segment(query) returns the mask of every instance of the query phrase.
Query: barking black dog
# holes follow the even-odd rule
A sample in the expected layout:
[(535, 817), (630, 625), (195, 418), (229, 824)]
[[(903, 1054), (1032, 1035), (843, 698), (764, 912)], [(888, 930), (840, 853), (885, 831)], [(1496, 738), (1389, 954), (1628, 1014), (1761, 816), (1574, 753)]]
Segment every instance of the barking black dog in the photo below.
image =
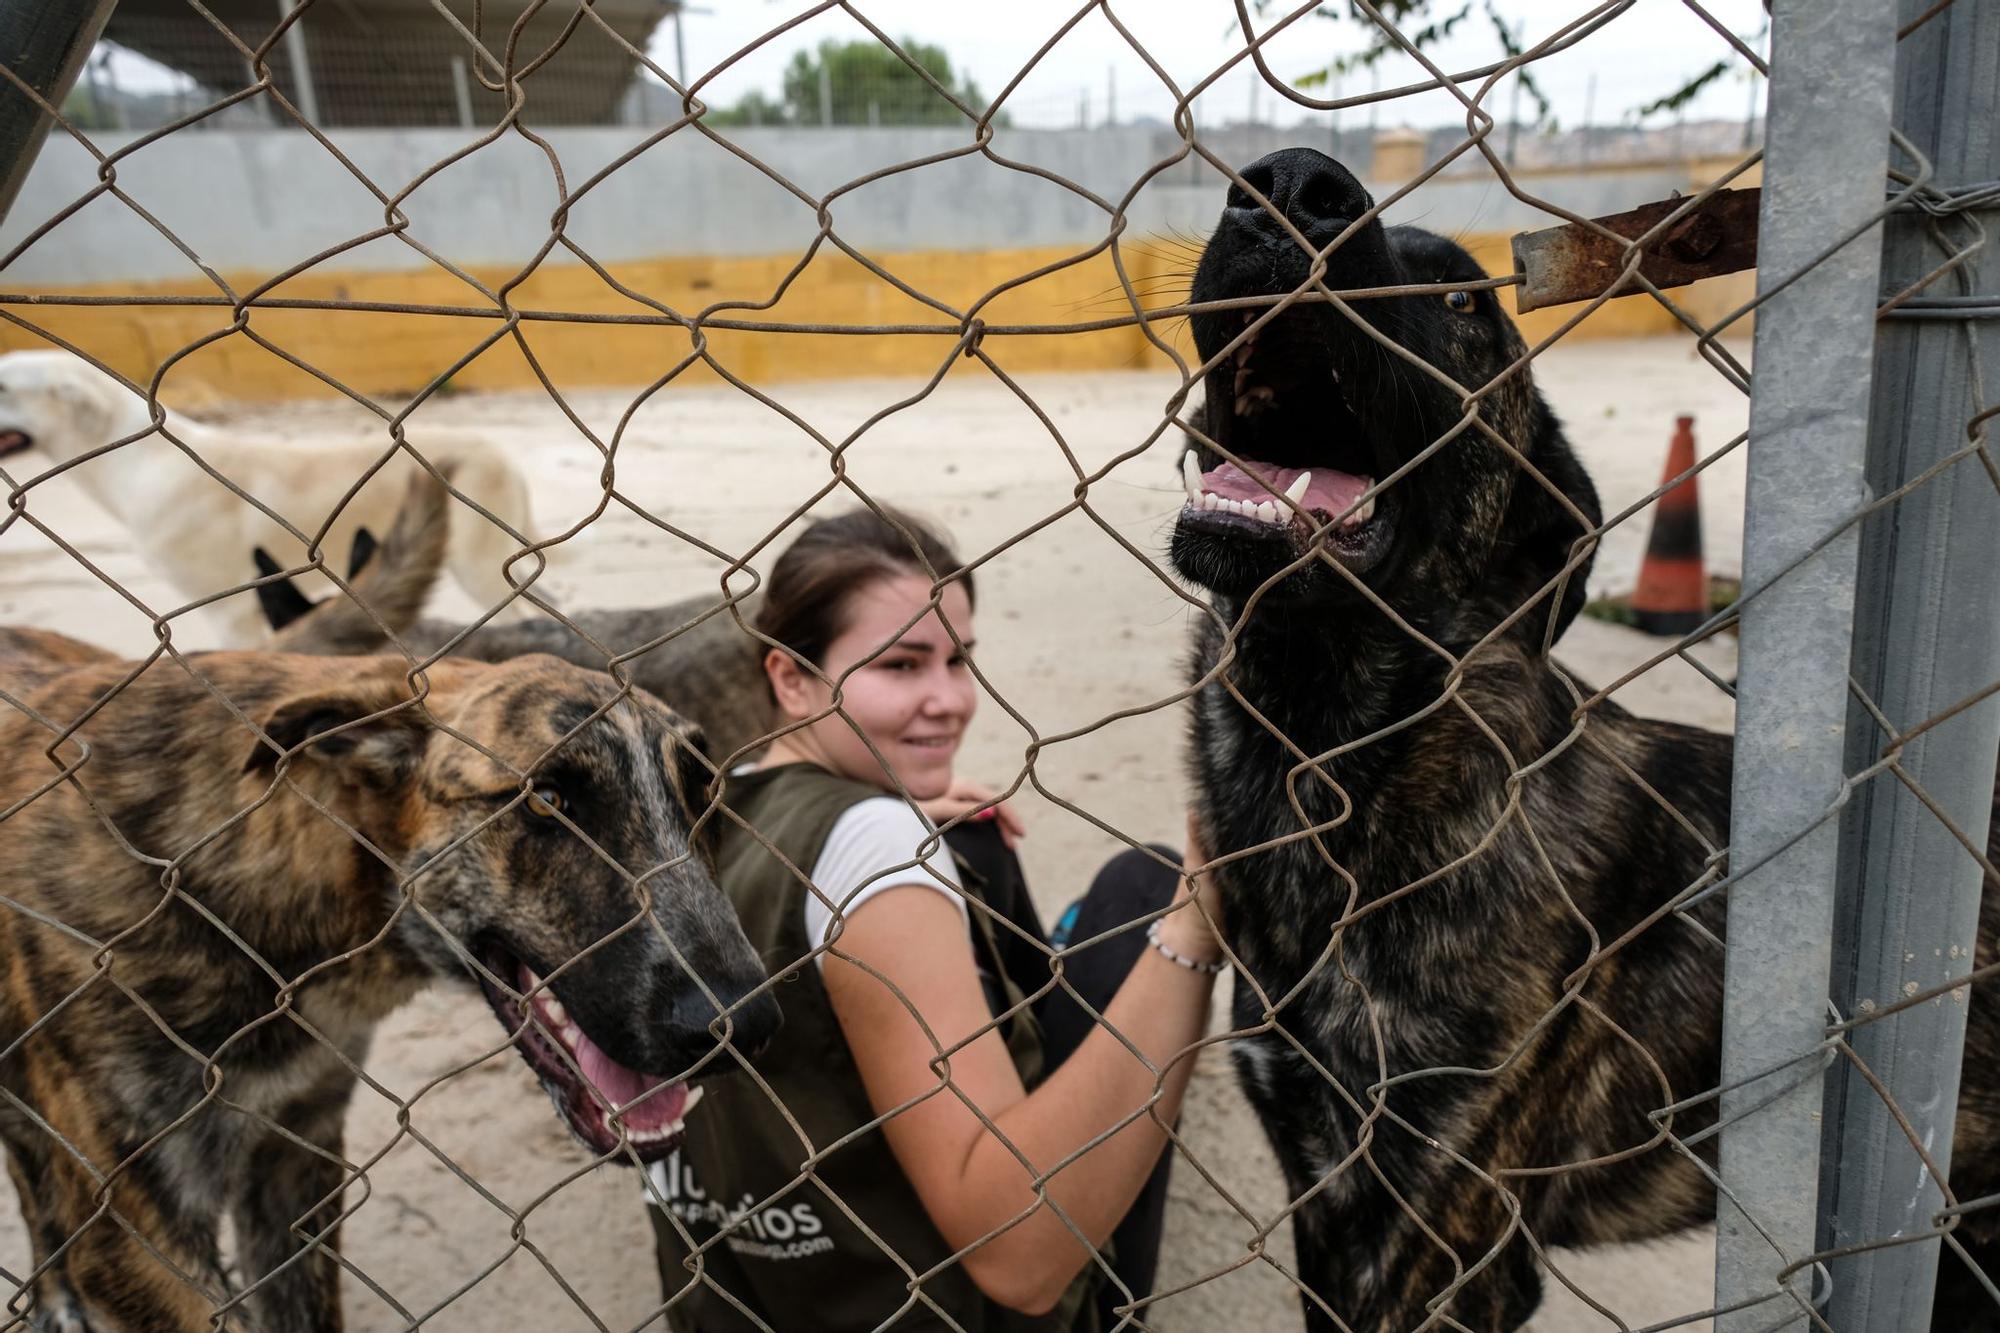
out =
[[(1600, 515), (1594, 489), (1523, 365), (1524, 342), (1490, 290), (1354, 298), (1353, 317), (1327, 302), (1195, 316), (1194, 342), (1212, 369), (1171, 556), (1239, 632), (1198, 631), (1195, 671), (1225, 670), (1198, 694), (1192, 732), (1198, 799), (1216, 855), (1262, 848), (1223, 869), (1233, 943), (1255, 985), (1238, 983), (1239, 1070), (1288, 1176), (1309, 1325), (1391, 1333), (1445, 1314), (1437, 1326), (1512, 1331), (1539, 1305), (1542, 1281), (1530, 1244), (1573, 1246), (1651, 1238), (1713, 1218), (1713, 1193), (1699, 1168), (1665, 1140), (1653, 1113), (1717, 1084), (1723, 917), (1720, 897), (1668, 910), (1725, 874), (1731, 745), (1726, 737), (1593, 705), (1545, 651), (1581, 608), (1588, 563), (1571, 555)], [(1312, 257), (1264, 205), (1235, 187), (1194, 278), (1195, 301), (1289, 293), (1307, 285)], [(1424, 231), (1369, 222), (1328, 253), (1324, 284), (1333, 291), (1484, 280), (1462, 248)], [(1302, 148), (1266, 156), (1241, 174), (1319, 251), (1373, 206), (1359, 182), (1336, 161)], [(1962, 1199), (1995, 1190), (2000, 1037), (1992, 996), (1974, 997), (1952, 1185)], [(1960, 1262), (1943, 1258), (1935, 1328), (1968, 1328), (1993, 1314)], [(1991, 1213), (1967, 1215), (1957, 1237), (1996, 1272), (2000, 1235)], [(1691, 1139), (1715, 1119), (1708, 1102), (1670, 1118), (1671, 1134)], [(1976, 961), (1991, 962), (2000, 913), (1988, 891)]]

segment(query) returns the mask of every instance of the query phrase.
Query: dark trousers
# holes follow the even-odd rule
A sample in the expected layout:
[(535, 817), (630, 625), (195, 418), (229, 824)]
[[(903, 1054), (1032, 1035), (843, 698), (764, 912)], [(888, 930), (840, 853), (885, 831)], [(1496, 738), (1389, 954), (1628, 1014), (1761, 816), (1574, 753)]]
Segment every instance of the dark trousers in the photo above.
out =
[[(1030, 938), (995, 925), (1003, 965), (1022, 992), (1033, 994), (1049, 983), (1049, 956), (1034, 942), (1046, 939), (1018, 862), (989, 821), (957, 827), (945, 835), (950, 848), (981, 878), (988, 903)], [(1178, 887), (1179, 874), (1138, 850), (1127, 850), (1103, 865), (1084, 896), (1066, 912), (1062, 930), (1067, 941), (1085, 941), (1165, 907)], [(1151, 1294), (1158, 1266), (1172, 1153), (1163, 1153), (1147, 1182), (1111, 1237), (1112, 1271), (1137, 1300)], [(1143, 928), (1133, 927), (1070, 954), (1064, 961), (1064, 979), (1090, 1008), (1102, 1014), (1146, 947)], [(1044, 1073), (1055, 1069), (1077, 1050), (1097, 1022), (1070, 992), (1058, 987), (1035, 1005), (1044, 1036)], [(1097, 1292), (1101, 1328), (1111, 1328), (1118, 1323), (1113, 1308), (1127, 1301), (1116, 1284), (1106, 1281)], [(1163, 847), (1155, 849), (1177, 866), (1179, 854)]]

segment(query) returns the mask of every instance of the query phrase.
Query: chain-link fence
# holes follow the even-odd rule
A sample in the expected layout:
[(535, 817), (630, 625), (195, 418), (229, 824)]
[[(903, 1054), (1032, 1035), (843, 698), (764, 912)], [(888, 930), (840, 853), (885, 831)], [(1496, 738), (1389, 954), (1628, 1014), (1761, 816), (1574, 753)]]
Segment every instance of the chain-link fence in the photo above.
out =
[[(428, 33), (451, 57), (394, 80), (470, 134), (389, 178), (293, 83), (300, 32), (357, 24), (369, 8), (307, 0), (254, 28), (197, 5), (218, 53), (198, 106), (114, 146), (63, 114), (110, 4), (13, 8), (0, 143), (17, 191), (51, 119), (88, 155), (93, 185), (12, 199), (0, 363), (0, 602), (0, 1130), (25, 1225), (2, 1250), (9, 1327), (1140, 1327), (1841, 1329), (2000, 1327), (2000, 1018), (1994, 1017), (1999, 475), (1990, 456), (2000, 3), (1774, 5), (1766, 147), (1706, 168), (1690, 193), (1586, 209), (1503, 154), (1492, 96), (1514, 71), (1590, 45), (1631, 3), (1583, 6), (1488, 65), (1445, 69), (1413, 4), (1350, 6), (1419, 72), (1405, 85), (1319, 98), (1266, 60), (1315, 7), (1237, 6), (1238, 36), (1201, 83), (1175, 83), (1110, 4), (1075, 13), (1119, 32), (1177, 107), (1165, 148), (1110, 189), (1006, 149), (1007, 86), (974, 105), (850, 3), (807, 10), (851, 19), (952, 113), (922, 152), (804, 185), (708, 108), (607, 5), (528, 5), (501, 27), (436, 3)], [(287, 123), (288, 164), (366, 191), (381, 225), (313, 240), (251, 279), (134, 187), (152, 148), (226, 114)], [(592, 209), (649, 157), (692, 143), (811, 221), (797, 253), (665, 289), (595, 246)], [(1094, 230), (966, 289), (857, 235), (872, 200), (947, 172), (1056, 194)], [(1372, 155), (1365, 181), (1323, 148), (1219, 152), (1189, 110), (1206, 85), (1244, 65), (1297, 108), (1340, 112), (1442, 92), (1464, 116), (1452, 146)], [(921, 576), (856, 653), (792, 636), (784, 608), (847, 604), (782, 593), (772, 564), (815, 519), (856, 507), (879, 516)], [(492, 275), (456, 261), (425, 206), (447, 182), (518, 150), (552, 183), (526, 261)], [(536, 88), (569, 52), (672, 88), (671, 118), (579, 170), (566, 164)], [(1631, 405), (1663, 365), (1741, 429), (1673, 454), (1659, 486), (1624, 486), (1573, 404)], [(110, 213), (198, 272), (205, 288), (25, 281), (40, 249)], [(843, 879), (823, 856), (853, 795), (785, 787), (759, 754), (879, 780), (920, 841)], [(971, 706), (890, 719), (870, 673), (933, 670), (1003, 719), (975, 754), (994, 790), (927, 788)], [(1415, 213), (1475, 162), (1526, 216), (1507, 272)], [(1689, 561), (1697, 482), (1722, 533), (1742, 476), (1741, 582), (1711, 586)], [(1665, 1238), (1715, 1223), (1715, 1269), (1633, 1311)], [(1169, 371), (1122, 400), (1102, 377), (1034, 378), (1106, 341)], [(1649, 555), (1632, 610), (1678, 628), (1651, 641), (1605, 621), (1605, 552)], [(1002, 799), (1070, 828), (1028, 862), (1040, 913), (1000, 835)], [(906, 939), (861, 895), (930, 876), (949, 892), (943, 923), (905, 895)], [(789, 306), (834, 261), (897, 302)], [(1581, 340), (1636, 308), (1673, 330), (1602, 361)], [(1202, 191), (1205, 235), (1135, 226), (1166, 188)], [(1141, 886), (1041, 928), (1107, 853), (1106, 883)], [(1082, 272), (1113, 284), (1058, 318), (1032, 296)], [(897, 506), (928, 496), (963, 547), (925, 546)], [(306, 385), (325, 402), (245, 408), (230, 386)], [(1724, 58), (1767, 72), (1764, 56), (1693, 0)], [(816, 397), (790, 382), (832, 363), (882, 374)], [(460, 395), (505, 356), (534, 395)], [(449, 354), (423, 359), (392, 331), (449, 327)], [(1755, 296), (1689, 285), (1756, 260)], [(418, 618), (447, 564), (462, 617)], [(393, 277), (367, 288), (342, 261), (388, 250)], [(1166, 1208), (1158, 1270), (1130, 1219)], [(578, 389), (641, 363), (638, 392)], [(1178, 864), (1184, 804), (1204, 874)], [(1209, 950), (1230, 969), (1211, 1013)]]

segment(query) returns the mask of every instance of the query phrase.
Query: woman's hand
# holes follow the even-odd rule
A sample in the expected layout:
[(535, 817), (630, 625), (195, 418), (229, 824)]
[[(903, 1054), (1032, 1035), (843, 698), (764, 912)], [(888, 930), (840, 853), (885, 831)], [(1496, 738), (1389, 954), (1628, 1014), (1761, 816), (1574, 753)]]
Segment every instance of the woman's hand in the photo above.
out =
[(1025, 825), (1011, 806), (1003, 802), (996, 802), (997, 793), (992, 788), (959, 776), (954, 776), (950, 787), (944, 795), (915, 803), (937, 826), (972, 811), (980, 811), (970, 816), (974, 820), (995, 820), (1005, 846), (1011, 850), (1025, 834)]
[(1222, 900), (1213, 874), (1199, 873), (1212, 857), (1196, 813), (1191, 807), (1187, 813), (1186, 849), (1182, 863), (1186, 872), (1172, 909), (1162, 920), (1160, 928), (1162, 942), (1176, 953), (1204, 962), (1219, 961), (1223, 955), (1219, 935), (1223, 927)]

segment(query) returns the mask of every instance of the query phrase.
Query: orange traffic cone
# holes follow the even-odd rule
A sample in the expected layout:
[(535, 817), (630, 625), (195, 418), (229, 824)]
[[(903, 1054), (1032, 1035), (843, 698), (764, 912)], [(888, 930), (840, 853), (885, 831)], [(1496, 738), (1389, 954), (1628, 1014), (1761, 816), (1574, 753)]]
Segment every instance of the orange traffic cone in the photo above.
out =
[[(1650, 634), (1679, 636), (1697, 629), (1709, 616), (1696, 477), (1692, 476), (1659, 497), (1637, 586), (1630, 603), (1635, 626)], [(1670, 445), (1662, 482), (1688, 471), (1695, 463), (1692, 416), (1679, 416)]]

